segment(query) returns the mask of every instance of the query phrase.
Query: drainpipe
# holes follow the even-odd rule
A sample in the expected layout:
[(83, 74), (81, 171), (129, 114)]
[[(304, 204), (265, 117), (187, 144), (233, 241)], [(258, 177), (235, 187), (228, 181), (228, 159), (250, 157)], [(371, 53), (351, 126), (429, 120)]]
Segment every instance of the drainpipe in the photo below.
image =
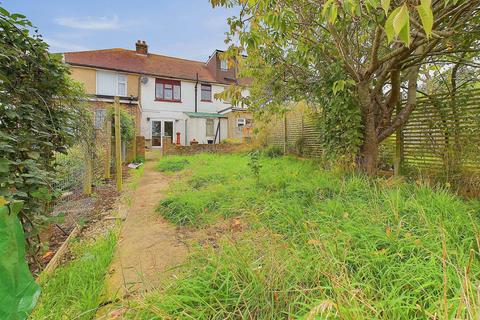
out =
[(195, 90), (195, 113), (197, 113), (197, 107), (198, 101), (197, 103), (198, 97), (197, 98), (198, 94), (198, 73), (196, 73), (196, 77)]
[(185, 136), (184, 138), (185, 142), (185, 146), (189, 145), (188, 144), (188, 138), (187, 123), (187, 119), (185, 119), (184, 130), (185, 128), (184, 132), (185, 130)]

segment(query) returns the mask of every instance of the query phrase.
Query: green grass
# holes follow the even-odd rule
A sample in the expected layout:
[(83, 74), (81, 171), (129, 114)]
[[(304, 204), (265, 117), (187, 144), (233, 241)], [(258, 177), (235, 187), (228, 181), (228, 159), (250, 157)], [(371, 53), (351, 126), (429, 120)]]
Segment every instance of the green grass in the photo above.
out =
[(85, 241), (79, 241), (71, 244), (71, 249), (72, 253), (75, 258), (71, 261), (55, 270), (51, 275), (41, 281), (41, 294), (40, 299), (30, 319), (92, 319), (96, 312), (104, 285), (104, 280), (109, 266), (112, 259), (117, 239), (116, 231), (109, 231), (108, 234), (92, 243)]
[(162, 172), (175, 172), (180, 171), (186, 168), (189, 163), (189, 162), (185, 157), (175, 156), (165, 156), (167, 157), (163, 157), (158, 161), (157, 166), (157, 170), (158, 170)]
[(141, 319), (438, 319), (455, 318), (477, 319), (480, 315), (479, 294), (477, 288), (480, 277), (479, 248), (480, 205), (478, 201), (464, 201), (446, 190), (382, 179), (372, 180), (357, 174), (338, 175), (324, 170), (313, 161), (296, 159), (291, 157), (261, 158), (262, 165), (259, 183), (247, 167), (248, 155), (200, 155), (188, 157), (190, 173), (172, 186), (169, 196), (159, 204), (158, 211), (173, 223), (198, 226), (212, 224), (221, 217), (239, 216), (248, 229), (239, 237), (222, 239), (219, 250), (198, 248), (183, 269), (183, 275), (171, 283), (161, 292), (151, 293), (131, 310), (130, 317)]

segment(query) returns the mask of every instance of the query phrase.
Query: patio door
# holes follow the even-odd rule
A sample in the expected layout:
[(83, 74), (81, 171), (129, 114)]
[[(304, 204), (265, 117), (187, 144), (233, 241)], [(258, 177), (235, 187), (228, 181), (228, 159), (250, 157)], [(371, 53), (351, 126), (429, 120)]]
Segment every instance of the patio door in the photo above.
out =
[(169, 137), (170, 141), (173, 142), (174, 126), (174, 121), (160, 120), (152, 120), (152, 125), (151, 123), (152, 129), (151, 131), (152, 137), (151, 136), (152, 142), (152, 147), (162, 147), (162, 143), (163, 137)]

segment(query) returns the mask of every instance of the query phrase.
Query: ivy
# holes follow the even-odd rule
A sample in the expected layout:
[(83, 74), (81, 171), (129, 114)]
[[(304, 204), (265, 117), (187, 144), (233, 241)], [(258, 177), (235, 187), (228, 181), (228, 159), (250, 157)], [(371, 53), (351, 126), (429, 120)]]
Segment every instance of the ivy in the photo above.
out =
[[(135, 138), (135, 120), (133, 116), (127, 111), (121, 108), (120, 109), (120, 122), (121, 140), (128, 144)], [(115, 131), (114, 112), (114, 108), (112, 107), (108, 109), (107, 116), (110, 117), (112, 126), (112, 135)]]

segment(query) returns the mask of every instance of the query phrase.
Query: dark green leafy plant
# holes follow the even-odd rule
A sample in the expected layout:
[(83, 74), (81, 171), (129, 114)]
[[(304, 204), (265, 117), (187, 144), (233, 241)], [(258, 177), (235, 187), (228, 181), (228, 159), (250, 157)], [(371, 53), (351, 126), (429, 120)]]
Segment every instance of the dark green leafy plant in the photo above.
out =
[(64, 153), (75, 140), (84, 141), (87, 145), (91, 138), (91, 124), (89, 114), (82, 104), (83, 96), (80, 86), (70, 81), (68, 69), (62, 62), (61, 57), (48, 54), (48, 46), (37, 32), (28, 20), (21, 14), (11, 14), (0, 6), (0, 93), (0, 157), (0, 198), (7, 202), (18, 201), (24, 202), (20, 217), (27, 235), (27, 240), (30, 244), (36, 235), (35, 227), (45, 222), (51, 203), (59, 194), (55, 187), (55, 153)]

